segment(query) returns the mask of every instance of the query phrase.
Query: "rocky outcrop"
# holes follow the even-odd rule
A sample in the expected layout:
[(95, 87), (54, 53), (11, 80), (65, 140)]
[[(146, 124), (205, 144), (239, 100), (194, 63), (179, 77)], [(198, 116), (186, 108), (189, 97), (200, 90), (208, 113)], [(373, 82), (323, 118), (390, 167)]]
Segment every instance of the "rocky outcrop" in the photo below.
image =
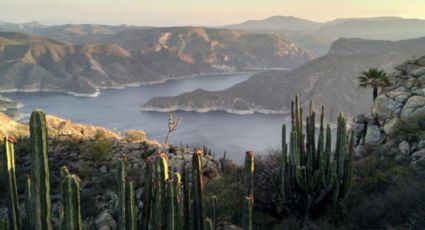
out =
[[(367, 115), (359, 115), (353, 122), (352, 127), (356, 133), (358, 146), (357, 155), (362, 156), (372, 147), (376, 147), (380, 148), (385, 156), (392, 157), (398, 161), (410, 161), (414, 164), (425, 168), (425, 82), (425, 56), (418, 59), (408, 61), (395, 67), (395, 72), (391, 74), (392, 86), (383, 89), (381, 93), (376, 99), (373, 105), (371, 114)], [(403, 130), (404, 128), (409, 134), (405, 134)]]

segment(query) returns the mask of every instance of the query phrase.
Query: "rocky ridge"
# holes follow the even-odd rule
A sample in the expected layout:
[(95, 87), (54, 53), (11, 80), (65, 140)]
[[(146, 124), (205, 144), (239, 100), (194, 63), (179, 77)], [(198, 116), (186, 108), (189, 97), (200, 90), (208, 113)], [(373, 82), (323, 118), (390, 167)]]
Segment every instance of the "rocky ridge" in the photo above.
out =
[[(368, 114), (360, 114), (354, 120), (352, 126), (357, 135), (357, 154), (360, 158), (366, 154), (368, 149), (381, 148), (384, 156), (393, 158), (398, 161), (408, 161), (417, 166), (425, 168), (425, 55), (423, 57), (408, 61), (395, 67), (395, 71), (391, 76), (392, 86), (384, 88), (373, 104), (372, 111)], [(403, 129), (406, 129), (410, 134), (406, 136)]]
[(293, 43), (276, 35), (266, 34), (254, 34), (223, 29), (212, 29), (196, 27), (180, 27), (176, 28), (165, 28), (125, 30), (118, 32), (106, 40), (88, 42), (81, 44), (71, 44), (49, 38), (14, 32), (0, 32), (0, 92), (42, 92), (46, 91), (67, 93), (77, 96), (96, 96), (103, 88), (120, 88), (159, 83), (172, 79), (178, 79), (212, 73), (219, 74), (234, 72), (242, 72), (252, 68), (286, 67), (293, 68), (312, 60), (315, 56), (308, 51), (299, 47)]

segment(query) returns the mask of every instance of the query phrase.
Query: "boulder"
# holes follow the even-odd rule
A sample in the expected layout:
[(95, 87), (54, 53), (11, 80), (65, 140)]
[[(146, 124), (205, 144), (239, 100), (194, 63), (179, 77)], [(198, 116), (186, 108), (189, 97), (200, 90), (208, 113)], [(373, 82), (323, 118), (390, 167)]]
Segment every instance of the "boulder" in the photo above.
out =
[(383, 139), (383, 136), (381, 135), (381, 131), (379, 127), (376, 125), (369, 125), (367, 129), (365, 140), (365, 144), (368, 145), (377, 145), (381, 143)]
[(241, 230), (243, 229), (229, 222), (219, 222), (217, 225), (217, 230)]
[(404, 106), (401, 112), (401, 117), (409, 118), (425, 112), (425, 97), (419, 96), (413, 96), (411, 97), (410, 97)]
[(408, 142), (406, 141), (404, 141), (400, 143), (398, 147), (402, 154), (405, 155), (410, 155), (410, 146)]
[(413, 161), (412, 163), (422, 168), (425, 168), (425, 149), (421, 149), (423, 150), (420, 150), (412, 154)]
[(415, 77), (419, 77), (423, 75), (425, 75), (425, 67), (421, 67), (416, 69), (415, 69), (410, 72), (411, 75)]
[(115, 230), (117, 226), (117, 225), (111, 214), (108, 210), (104, 210), (100, 215), (96, 217), (95, 222), (97, 229), (104, 230)]
[(377, 117), (380, 121), (386, 121), (387, 119), (391, 119), (398, 116), (400, 112), (403, 105), (403, 103), (396, 100), (390, 98), (385, 95), (381, 95), (376, 98), (373, 108), (373, 112)]
[(396, 118), (392, 119), (386, 122), (383, 127), (383, 130), (387, 136), (394, 136), (396, 132), (396, 127), (399, 122), (400, 119), (399, 118)]

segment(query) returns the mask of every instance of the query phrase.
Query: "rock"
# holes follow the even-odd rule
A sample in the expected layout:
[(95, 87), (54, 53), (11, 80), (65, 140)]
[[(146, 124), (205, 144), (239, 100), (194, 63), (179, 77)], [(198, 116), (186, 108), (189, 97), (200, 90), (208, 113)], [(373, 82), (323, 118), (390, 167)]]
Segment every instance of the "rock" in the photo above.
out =
[(401, 117), (409, 118), (425, 112), (425, 97), (419, 96), (413, 96), (411, 97), (410, 97), (404, 106), (401, 112)]
[(421, 67), (416, 69), (415, 69), (410, 72), (411, 75), (415, 77), (419, 77), (423, 75), (425, 75), (425, 67)]
[(412, 154), (413, 161), (414, 159), (415, 161), (418, 160), (422, 159), (425, 160), (425, 149), (423, 149), (418, 151), (417, 151)]
[(396, 118), (392, 119), (388, 121), (384, 124), (383, 129), (385, 133), (386, 134), (388, 135), (386, 136), (393, 136), (395, 134), (396, 130), (397, 129), (395, 129), (400, 119), (399, 118)]
[(410, 146), (408, 142), (406, 141), (404, 141), (400, 143), (398, 147), (402, 154), (405, 155), (410, 155)]
[(239, 227), (228, 222), (219, 222), (217, 225), (217, 230), (241, 230), (243, 229)]
[(424, 56), (420, 58), (416, 61), (416, 64), (421, 66), (425, 66), (425, 56)]
[(376, 125), (369, 125), (367, 129), (365, 140), (365, 144), (368, 145), (377, 145), (381, 143), (383, 139), (380, 128)]
[(373, 108), (373, 113), (377, 115), (379, 121), (386, 121), (387, 119), (391, 119), (398, 116), (397, 112), (399, 113), (403, 105), (401, 102), (394, 100), (390, 98), (385, 95), (381, 95), (376, 98)]
[(365, 148), (364, 145), (358, 145), (355, 150), (355, 154), (356, 158), (361, 158), (365, 156), (366, 154)]
[(351, 127), (354, 132), (358, 138), (359, 137), (362, 136), (365, 130), (366, 126), (366, 124), (364, 123), (352, 123)]
[(425, 149), (425, 140), (422, 140), (418, 142), (418, 149), (420, 150)]
[(364, 114), (358, 114), (354, 119), (354, 123), (365, 123), (367, 120), (366, 115)]
[(115, 230), (117, 226), (116, 222), (115, 221), (112, 216), (108, 210), (104, 210), (100, 215), (96, 217), (95, 222), (97, 229), (104, 230)]
[(425, 149), (421, 149), (423, 150), (420, 150), (412, 154), (413, 161), (412, 163), (422, 168), (425, 168)]
[(104, 165), (100, 167), (99, 171), (102, 173), (107, 173), (107, 167), (108, 166)]

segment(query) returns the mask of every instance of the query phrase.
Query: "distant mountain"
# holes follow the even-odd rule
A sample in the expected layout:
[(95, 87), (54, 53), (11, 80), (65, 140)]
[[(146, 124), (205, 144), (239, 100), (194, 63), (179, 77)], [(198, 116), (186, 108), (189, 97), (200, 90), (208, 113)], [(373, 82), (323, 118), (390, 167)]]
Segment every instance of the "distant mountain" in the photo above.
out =
[(257, 33), (268, 33), (277, 34), (282, 37), (292, 41), (296, 44), (312, 51), (319, 56), (324, 55), (328, 50), (332, 42), (340, 38), (355, 38), (385, 40), (398, 40), (418, 38), (425, 36), (425, 20), (413, 19), (408, 19), (397, 17), (383, 17), (361, 18), (350, 18), (336, 19), (325, 23), (311, 21), (298, 18), (282, 16), (274, 16), (263, 20), (253, 20), (233, 25), (226, 26), (228, 28), (245, 30)]
[(290, 16), (273, 16), (268, 18), (260, 20), (251, 20), (237, 24), (227, 26), (225, 27), (233, 29), (252, 30), (280, 30), (301, 31), (309, 31), (317, 29), (323, 24), (321, 23), (303, 19)]
[(362, 89), (358, 88), (357, 76), (364, 70), (373, 67), (383, 68), (387, 71), (392, 71), (395, 65), (415, 56), (421, 56), (425, 54), (425, 38), (399, 41), (385, 41), (354, 39), (339, 39), (333, 43), (330, 50), (327, 54), (291, 71), (269, 71), (257, 74), (246, 81), (238, 84), (226, 90), (217, 92), (211, 92), (203, 90), (197, 90), (174, 97), (167, 97), (153, 98), (141, 107), (144, 111), (160, 111), (181, 110), (205, 112), (211, 110), (221, 110), (236, 113), (290, 113), (290, 101), (295, 94), (300, 94), (304, 102), (313, 99), (317, 105), (324, 104), (328, 106), (327, 111), (332, 119), (340, 111), (353, 115), (362, 112), (369, 112), (372, 100), (372, 93), (370, 89)]
[[(52, 91), (65, 92), (77, 95), (96, 95), (99, 88), (120, 87), (131, 85), (161, 82), (170, 79), (206, 73), (218, 73), (240, 71), (252, 68), (286, 67), (291, 68), (298, 66), (313, 59), (314, 55), (290, 42), (275, 35), (265, 34), (252, 34), (239, 31), (186, 27), (184, 28), (165, 28), (150, 30), (143, 29), (120, 31), (107, 39), (112, 43), (91, 43), (74, 45), (49, 38), (13, 32), (0, 32), (0, 92), (21, 91)], [(108, 31), (99, 29), (96, 33), (108, 33)], [(89, 35), (94, 33), (91, 26)], [(80, 26), (78, 31), (84, 31)]]
[(378, 39), (381, 40), (397, 40), (422, 37), (425, 36), (425, 20), (400, 18), (394, 17), (379, 17), (381, 18), (357, 19), (349, 19), (333, 21), (327, 23), (321, 27), (315, 32), (319, 35), (335, 39), (343, 37), (348, 38)]

